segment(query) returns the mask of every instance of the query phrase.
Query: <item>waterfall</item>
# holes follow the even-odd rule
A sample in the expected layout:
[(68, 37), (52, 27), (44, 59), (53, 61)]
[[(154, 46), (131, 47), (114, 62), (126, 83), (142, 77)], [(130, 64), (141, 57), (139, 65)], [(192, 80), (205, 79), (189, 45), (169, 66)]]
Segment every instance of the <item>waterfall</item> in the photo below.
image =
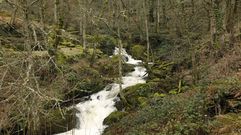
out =
[[(116, 82), (107, 86), (101, 91), (95, 94), (91, 95), (90, 100), (89, 100), (78, 104), (74, 107), (80, 112), (76, 114), (79, 124), (76, 128), (66, 132), (58, 134), (59, 135), (101, 135), (106, 127), (107, 127), (107, 125), (103, 125), (103, 122), (105, 118), (109, 116), (112, 112), (116, 111), (115, 104), (116, 99), (118, 98), (117, 96), (119, 92), (119, 86)], [(138, 65), (143, 61), (133, 59), (132, 56), (127, 53), (125, 49), (122, 49), (121, 52), (124, 57), (126, 57), (126, 63), (129, 64), (135, 65), (134, 71), (130, 73), (129, 72), (126, 76), (122, 77), (122, 81), (123, 83), (122, 85), (123, 89), (138, 84), (147, 82), (143, 78), (147, 76), (145, 68)], [(115, 47), (114, 55), (118, 55), (119, 49)]]

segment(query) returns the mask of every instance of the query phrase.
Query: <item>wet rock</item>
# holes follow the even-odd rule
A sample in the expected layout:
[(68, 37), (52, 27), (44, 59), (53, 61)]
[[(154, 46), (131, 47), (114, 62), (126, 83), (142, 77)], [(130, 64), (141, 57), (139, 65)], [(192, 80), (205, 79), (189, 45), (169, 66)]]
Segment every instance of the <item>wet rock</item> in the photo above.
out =
[[(124, 102), (120, 100), (120, 98), (116, 98), (115, 101), (115, 107), (116, 107), (118, 111), (122, 111), (125, 107), (126, 106)], [(119, 97), (119, 95), (117, 96)]]
[(125, 63), (126, 62), (128, 61), (128, 57), (127, 57), (123, 55), (122, 54), (122, 59)]

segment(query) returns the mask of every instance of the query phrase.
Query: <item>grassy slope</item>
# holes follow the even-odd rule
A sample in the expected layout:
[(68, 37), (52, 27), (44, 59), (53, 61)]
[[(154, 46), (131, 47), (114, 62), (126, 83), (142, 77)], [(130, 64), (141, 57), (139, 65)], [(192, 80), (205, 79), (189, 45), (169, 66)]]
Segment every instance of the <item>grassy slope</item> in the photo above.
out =
[[(237, 97), (233, 96), (241, 93), (241, 84), (240, 80), (231, 78), (227, 79), (223, 80), (219, 80), (208, 85), (190, 88), (188, 91), (175, 95), (170, 95), (163, 97), (156, 97), (149, 100), (147, 105), (133, 108), (127, 111), (128, 113), (118, 121), (112, 122), (110, 126), (105, 133), (107, 135), (119, 134), (132, 135), (148, 135), (152, 134), (161, 135), (191, 135), (196, 134), (200, 135), (211, 134), (221, 134), (225, 133), (232, 134), (238, 134), (240, 133), (239, 129), (241, 128), (240, 113), (241, 110), (236, 107), (241, 105), (240, 99), (240, 95)], [(217, 105), (217, 99), (221, 101), (225, 104), (219, 103), (222, 115), (215, 114), (215, 105)], [(231, 102), (235, 100), (237, 102)]]

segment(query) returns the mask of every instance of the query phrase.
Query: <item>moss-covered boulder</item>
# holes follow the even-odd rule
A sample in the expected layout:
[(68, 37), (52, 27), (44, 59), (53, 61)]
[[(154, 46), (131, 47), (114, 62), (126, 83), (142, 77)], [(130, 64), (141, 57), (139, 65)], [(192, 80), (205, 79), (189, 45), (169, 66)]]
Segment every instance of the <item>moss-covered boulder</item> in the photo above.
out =
[(111, 113), (106, 119), (105, 117), (104, 124), (106, 125), (110, 125), (119, 121), (125, 116), (129, 113), (122, 111), (118, 111)]
[(136, 107), (145, 105), (147, 102), (146, 98), (150, 96), (157, 91), (158, 91), (159, 87), (158, 89), (158, 84), (153, 82), (149, 82), (151, 83), (142, 84), (138, 84), (134, 86), (129, 87), (123, 90), (123, 94), (127, 101), (127, 103), (133, 107)]
[(145, 54), (145, 50), (146, 50), (144, 46), (140, 45), (133, 45), (135, 46), (131, 47), (131, 53), (134, 58), (138, 59), (142, 59), (146, 56), (142, 54)]
[(173, 64), (174, 64), (173, 62), (163, 61), (156, 61), (154, 65), (150, 67), (152, 68), (149, 69), (149, 78), (152, 79), (158, 78), (163, 79), (167, 78), (166, 77), (171, 75), (172, 74)]
[(113, 50), (114, 50), (117, 44), (117, 40), (114, 37), (106, 35), (97, 35), (93, 36), (89, 35), (87, 37), (88, 42), (91, 43), (96, 44), (98, 49), (100, 49), (103, 53), (108, 55), (109, 56), (113, 54)]
[(69, 109), (71, 110), (64, 108), (66, 109), (53, 109), (48, 111), (48, 115), (45, 117), (46, 116), (41, 117), (40, 122), (40, 129), (39, 133), (42, 134), (55, 134), (65, 132), (72, 129), (76, 127), (77, 123), (77, 119), (75, 115), (77, 111), (78, 110), (73, 109)]
[[(115, 78), (118, 77), (119, 71), (116, 69), (118, 69), (119, 59), (118, 61), (118, 56), (114, 56), (110, 58), (109, 57), (100, 59), (96, 62), (96, 67), (98, 71), (100, 71), (101, 74), (103, 74), (103, 76)], [(125, 64), (123, 61), (122, 65), (123, 63), (123, 76), (126, 73), (128, 73), (132, 71), (134, 71), (134, 67), (133, 65)]]
[(75, 67), (66, 74), (66, 78), (68, 82), (69, 90), (66, 94), (66, 96), (68, 99), (72, 97), (76, 97), (81, 98), (79, 97), (87, 96), (93, 93), (95, 93), (103, 89), (108, 82), (106, 82), (104, 78), (102, 78), (101, 74), (95, 69), (88, 66), (82, 66), (78, 67)]

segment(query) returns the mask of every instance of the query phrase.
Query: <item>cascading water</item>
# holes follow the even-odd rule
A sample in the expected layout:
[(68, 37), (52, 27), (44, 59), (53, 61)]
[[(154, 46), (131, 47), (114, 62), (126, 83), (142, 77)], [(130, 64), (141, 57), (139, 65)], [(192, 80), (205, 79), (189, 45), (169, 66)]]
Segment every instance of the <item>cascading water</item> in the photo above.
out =
[[(67, 132), (58, 134), (59, 135), (101, 135), (107, 126), (103, 124), (104, 119), (109, 116), (112, 112), (116, 111), (115, 104), (116, 99), (118, 98), (117, 96), (119, 92), (119, 85), (115, 83), (108, 85), (105, 89), (95, 94), (91, 95), (90, 100), (89, 100), (78, 104), (74, 107), (80, 112), (75, 115), (78, 117), (79, 125), (78, 127)], [(122, 78), (122, 88), (124, 88), (138, 84), (143, 83), (145, 83), (144, 77), (146, 77), (147, 76), (145, 68), (138, 65), (138, 64), (143, 61), (134, 59), (123, 49), (121, 53), (125, 57), (127, 58), (126, 63), (135, 65), (135, 70), (132, 72), (123, 77)], [(117, 47), (114, 52), (114, 55), (118, 55), (119, 50)]]

